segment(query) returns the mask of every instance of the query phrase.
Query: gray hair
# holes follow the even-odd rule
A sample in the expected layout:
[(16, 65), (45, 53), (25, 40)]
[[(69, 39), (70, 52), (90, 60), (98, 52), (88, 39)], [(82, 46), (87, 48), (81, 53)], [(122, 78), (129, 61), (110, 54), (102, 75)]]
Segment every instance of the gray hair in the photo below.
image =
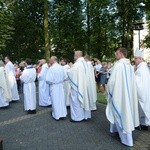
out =
[(57, 57), (56, 56), (52, 56), (51, 59), (56, 62), (58, 61)]
[(3, 67), (4, 65), (4, 63), (1, 59), (0, 61), (0, 67)]

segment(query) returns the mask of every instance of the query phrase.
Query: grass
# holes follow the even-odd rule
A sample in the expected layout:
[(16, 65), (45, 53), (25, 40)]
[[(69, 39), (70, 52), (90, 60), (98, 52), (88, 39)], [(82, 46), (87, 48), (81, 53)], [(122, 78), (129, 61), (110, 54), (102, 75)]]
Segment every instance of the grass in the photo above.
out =
[(97, 93), (97, 100), (98, 98), (97, 102), (105, 104), (107, 104), (106, 96), (102, 93)]

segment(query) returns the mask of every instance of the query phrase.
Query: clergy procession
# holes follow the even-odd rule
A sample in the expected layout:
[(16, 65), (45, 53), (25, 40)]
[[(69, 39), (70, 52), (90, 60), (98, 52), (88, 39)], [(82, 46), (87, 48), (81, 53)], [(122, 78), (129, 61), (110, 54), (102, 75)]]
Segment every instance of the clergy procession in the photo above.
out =
[[(14, 102), (16, 103), (21, 100), (23, 100), (24, 110), (29, 114), (35, 114), (38, 112), (37, 105), (44, 108), (50, 107), (52, 111), (49, 111), (49, 116), (53, 118), (56, 121), (60, 121), (69, 118), (70, 122), (75, 123), (81, 123), (90, 120), (92, 117), (92, 112), (97, 110), (97, 93), (99, 93), (101, 87), (103, 87), (104, 95), (107, 99), (106, 112), (106, 117), (110, 124), (109, 132), (113, 134), (117, 133), (121, 141), (121, 143), (129, 147), (134, 146), (133, 130), (147, 131), (150, 124), (150, 70), (147, 64), (144, 60), (143, 51), (138, 49), (134, 52), (134, 65), (131, 65), (130, 61), (127, 57), (127, 50), (124, 48), (118, 48), (115, 53), (116, 61), (109, 66), (106, 62), (101, 63), (97, 60), (95, 63), (91, 61), (91, 57), (87, 55), (84, 55), (82, 51), (78, 50), (74, 52), (74, 62), (73, 64), (64, 59), (60, 60), (55, 56), (51, 56), (49, 60), (41, 59), (37, 65), (33, 64), (31, 59), (27, 58), (19, 68), (17, 64), (12, 64), (10, 57), (6, 56), (3, 60), (0, 60), (0, 108), (9, 108), (9, 104)], [(23, 99), (19, 97), (23, 93)]]

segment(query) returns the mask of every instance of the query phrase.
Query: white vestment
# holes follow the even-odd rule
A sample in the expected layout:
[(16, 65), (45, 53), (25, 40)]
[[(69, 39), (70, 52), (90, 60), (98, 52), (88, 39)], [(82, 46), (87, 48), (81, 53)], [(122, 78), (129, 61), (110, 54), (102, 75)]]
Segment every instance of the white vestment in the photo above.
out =
[(94, 68), (89, 60), (87, 63), (88, 68), (87, 66), (88, 72), (88, 76), (87, 74), (88, 80), (88, 86), (87, 84), (88, 88), (88, 95), (90, 103), (90, 109), (92, 110), (96, 110), (96, 103), (97, 99), (96, 84), (95, 79)]
[(17, 101), (15, 100), (19, 100), (19, 96), (17, 86), (15, 75), (16, 75), (15, 70), (15, 68), (13, 64), (11, 64), (13, 63), (9, 61), (5, 66), (6, 72), (8, 73), (8, 77), (11, 89), (12, 95), (12, 100)]
[(65, 101), (64, 89), (63, 85), (65, 78), (65, 73), (63, 67), (57, 63), (54, 63), (48, 70), (46, 76), (46, 81), (49, 85), (50, 83), (50, 91), (52, 106), (52, 113), (53, 119), (54, 117), (57, 121), (58, 120), (63, 117), (66, 117), (67, 113), (67, 111)]
[(36, 89), (35, 82), (36, 76), (36, 72), (35, 68), (34, 68), (31, 66), (27, 66), (20, 77), (21, 81), (23, 82), (23, 86), (24, 100), (24, 109), (28, 111), (29, 110), (35, 110), (36, 108)]
[(70, 106), (70, 92), (71, 88), (70, 84), (67, 73), (70, 68), (70, 66), (69, 65), (65, 65), (63, 66), (66, 76), (66, 78), (64, 82), (64, 90), (65, 94), (66, 106)]
[(91, 118), (91, 111), (89, 99), (88, 94), (88, 76), (87, 78), (88, 73), (87, 64), (84, 59), (83, 57), (79, 58), (78, 59), (74, 64), (70, 70), (68, 72), (68, 76), (70, 81), (71, 87), (71, 102), (70, 100), (71, 119), (75, 121), (83, 121), (81, 120)]
[(11, 101), (12, 97), (11, 90), (9, 84), (8, 78), (6, 73), (4, 67), (0, 67), (0, 107), (3, 107), (8, 106), (10, 101)]
[[(132, 132), (135, 128), (135, 127), (139, 126), (138, 108), (138, 104), (136, 86), (135, 77), (133, 68), (130, 64), (130, 60), (123, 58), (118, 61), (115, 64), (112, 70), (112, 72), (110, 78), (108, 82), (108, 90), (107, 88), (108, 95), (106, 111), (106, 114), (107, 118), (113, 126), (116, 126), (120, 136), (121, 140), (122, 143), (129, 146), (133, 146), (132, 133)], [(115, 132), (115, 130), (111, 130), (111, 132)]]
[(139, 106), (139, 112), (140, 124), (143, 125), (150, 125), (150, 71), (146, 63), (144, 62), (140, 63), (137, 67), (136, 72), (135, 70), (136, 79), (136, 83), (138, 96)]
[(42, 67), (41, 71), (38, 75), (39, 87), (39, 105), (42, 106), (47, 106), (51, 105), (50, 90), (49, 84), (47, 84), (46, 80), (46, 76), (48, 68), (48, 64), (46, 63), (42, 65)]

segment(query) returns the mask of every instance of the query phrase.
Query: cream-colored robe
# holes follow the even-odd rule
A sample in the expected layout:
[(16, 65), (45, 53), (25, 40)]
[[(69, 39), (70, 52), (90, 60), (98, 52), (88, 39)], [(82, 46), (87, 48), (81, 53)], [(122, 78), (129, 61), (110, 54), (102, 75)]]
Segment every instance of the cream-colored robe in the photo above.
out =
[(139, 106), (139, 112), (140, 124), (145, 125), (150, 125), (150, 71), (146, 63), (144, 62), (140, 63), (137, 67), (136, 72), (135, 70), (136, 79), (136, 83), (138, 96)]
[(83, 108), (88, 111), (90, 110), (90, 104), (89, 100), (87, 86), (88, 88), (88, 79), (87, 75), (88, 73), (87, 64), (82, 56), (81, 58), (80, 58), (75, 62), (73, 66), (68, 72), (68, 76), (70, 81), (71, 87), (73, 89), (77, 92), (77, 97), (80, 102), (82, 108)]
[(110, 78), (108, 82), (108, 98), (106, 110), (106, 115), (109, 121), (113, 124), (116, 122), (125, 133), (132, 133), (133, 130), (139, 125), (138, 108), (137, 92), (136, 87), (135, 77), (133, 68), (130, 64), (130, 62), (129, 60), (124, 58), (117, 61), (113, 68)]
[(0, 99), (1, 103), (0, 101), (0, 107), (7, 106), (8, 106), (10, 101), (11, 101), (12, 97), (12, 95), (8, 79), (6, 72), (4, 67), (0, 67)]
[(68, 77), (67, 73), (70, 68), (70, 66), (68, 64), (63, 66), (65, 72), (66, 78), (64, 82), (64, 90), (65, 96), (66, 106), (70, 106), (70, 94), (71, 88)]
[(88, 83), (87, 87), (88, 85), (88, 95), (90, 103), (90, 109), (92, 110), (96, 110), (96, 104), (97, 98), (96, 85), (94, 72), (94, 68), (89, 60), (87, 63), (88, 74), (87, 75), (88, 80), (87, 78)]
[(5, 66), (6, 71), (8, 75), (9, 83), (11, 88), (12, 96), (12, 100), (17, 101), (15, 100), (19, 100), (19, 96), (17, 86), (15, 75), (16, 75), (15, 70), (15, 68), (11, 61), (9, 61)]

